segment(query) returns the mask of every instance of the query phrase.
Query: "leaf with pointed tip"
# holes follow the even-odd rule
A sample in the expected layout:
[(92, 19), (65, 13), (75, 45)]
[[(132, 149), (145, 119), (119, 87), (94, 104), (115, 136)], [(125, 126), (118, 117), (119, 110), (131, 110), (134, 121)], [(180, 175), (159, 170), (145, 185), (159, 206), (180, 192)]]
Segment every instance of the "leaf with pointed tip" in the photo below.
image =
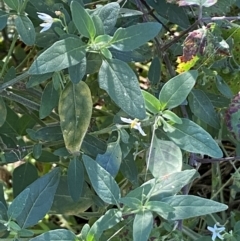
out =
[(15, 18), (15, 25), (18, 32), (22, 40), (25, 44), (30, 46), (34, 44), (35, 43), (35, 39), (36, 35), (34, 26), (30, 19), (26, 16), (24, 15), (20, 15)]
[(60, 123), (66, 147), (70, 153), (78, 153), (80, 150), (81, 144), (89, 126), (92, 113), (92, 99), (90, 90), (88, 86), (85, 82), (82, 81), (77, 84), (70, 82), (67, 84), (60, 97), (59, 104), (59, 109)]
[(74, 157), (70, 162), (68, 169), (67, 175), (68, 181), (69, 192), (73, 200), (73, 201), (77, 202), (79, 199), (82, 193), (84, 181), (84, 168), (82, 162), (76, 157)]
[(118, 204), (118, 200), (120, 199), (120, 191), (119, 187), (113, 177), (103, 168), (95, 161), (89, 157), (85, 155), (83, 155), (83, 159), (84, 165), (86, 169), (90, 180), (95, 191), (101, 199), (105, 202), (109, 204)]
[(211, 136), (211, 135), (198, 125), (191, 121), (183, 118), (182, 120), (182, 124), (175, 124), (172, 126), (174, 131), (168, 132), (165, 134), (173, 141), (182, 149), (190, 152), (197, 153), (210, 156), (215, 158), (219, 158), (223, 156), (223, 154), (221, 150), (214, 139)]
[(116, 176), (119, 170), (121, 162), (122, 156), (122, 154), (120, 146), (118, 141), (116, 142), (110, 143), (108, 144), (106, 152), (103, 154), (98, 154), (97, 159), (96, 157), (96, 162), (100, 165), (114, 177)]
[(111, 41), (111, 47), (121, 51), (130, 51), (135, 49), (141, 46), (147, 42), (152, 39), (160, 32), (162, 25), (156, 22), (148, 22), (146, 23), (142, 23), (125, 28), (118, 28), (116, 32), (115, 32)]
[[(50, 209), (52, 204), (57, 187), (59, 182), (60, 176), (60, 168), (55, 168), (54, 170), (38, 179), (31, 184), (13, 200), (10, 210), (8, 215), (14, 217), (18, 224), (22, 228), (27, 228), (36, 224), (39, 220), (43, 218)], [(18, 199), (23, 199), (23, 202)]]
[(133, 224), (133, 241), (147, 241), (153, 227), (153, 213), (147, 210), (143, 210), (145, 211), (141, 211), (135, 215), (134, 221)]
[(138, 80), (135, 74), (129, 66), (125, 63), (119, 60), (115, 59), (109, 60), (104, 60), (100, 69), (98, 77), (100, 88), (105, 90), (109, 95), (114, 102), (124, 111), (133, 118), (144, 119), (146, 115), (145, 110), (145, 106), (144, 101), (139, 84)]
[(84, 9), (84, 7), (76, 1), (72, 1), (70, 6), (72, 14), (72, 18), (75, 25), (79, 32), (79, 33), (88, 38), (94, 39), (96, 33), (96, 29), (94, 25), (94, 23), (91, 17), (88, 12)]
[(43, 92), (41, 99), (41, 103), (39, 113), (39, 118), (42, 119), (43, 119), (49, 115), (50, 115), (54, 107), (55, 108), (57, 106), (59, 98), (59, 94), (58, 93), (55, 89), (52, 82), (49, 82), (46, 86)]
[(149, 169), (155, 178), (160, 178), (163, 176), (171, 174), (175, 172), (181, 171), (182, 167), (182, 154), (180, 148), (175, 144), (171, 141), (161, 140), (154, 136), (147, 160), (147, 165)]
[(53, 45), (38, 56), (31, 66), (28, 72), (32, 75), (42, 74), (52, 72), (59, 71), (61, 70), (77, 64), (85, 57), (86, 48), (86, 44), (85, 44), (78, 38), (70, 37), (65, 39), (57, 41)]
[(168, 81), (163, 87), (160, 92), (159, 97), (160, 102), (162, 106), (162, 109), (171, 109), (183, 103), (183, 102), (187, 97), (194, 85), (198, 76), (198, 72), (195, 70), (190, 70), (192, 71), (188, 71), (176, 76)]

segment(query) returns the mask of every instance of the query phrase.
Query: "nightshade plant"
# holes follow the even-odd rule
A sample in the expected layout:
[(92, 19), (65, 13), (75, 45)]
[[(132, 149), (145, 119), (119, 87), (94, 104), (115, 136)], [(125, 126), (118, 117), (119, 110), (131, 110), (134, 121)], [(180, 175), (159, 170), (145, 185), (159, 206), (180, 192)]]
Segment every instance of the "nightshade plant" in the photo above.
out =
[[(158, 1), (152, 0), (112, 1), (70, 0), (66, 1), (22, 0), (4, 0), (0, 14), (0, 24), (4, 47), (9, 46), (9, 51), (1, 53), (0, 118), (1, 163), (12, 172), (12, 192), (2, 185), (0, 194), (0, 237), (6, 240), (75, 240), (87, 241), (126, 240), (142, 241), (153, 240), (212, 240), (206, 228), (213, 232), (213, 238), (220, 237), (215, 232), (224, 231), (223, 227), (216, 229), (217, 222), (223, 225), (227, 222), (227, 216), (222, 214), (229, 207), (216, 197), (203, 197), (189, 194), (193, 181), (199, 177), (196, 168), (200, 162), (218, 163), (227, 160), (227, 153), (222, 142), (226, 139), (238, 147), (239, 117), (238, 105), (232, 103), (227, 113), (227, 123), (231, 123), (231, 132), (227, 131), (225, 123), (225, 111), (238, 86), (231, 82), (232, 74), (238, 75), (239, 69), (239, 57), (235, 48), (239, 43), (232, 41), (239, 38), (238, 25), (226, 21), (238, 19), (238, 17), (221, 17), (231, 12), (230, 6), (234, 7), (235, 0), (202, 0)], [(61, 217), (66, 221), (65, 229), (60, 229), (60, 225), (52, 228), (46, 215)], [(239, 220), (235, 218), (233, 231), (222, 235), (237, 239)], [(74, 227), (73, 216), (84, 219), (79, 229)], [(139, 77), (150, 80), (140, 89)], [(146, 66), (148, 73), (142, 73), (138, 66)], [(190, 223), (194, 218), (198, 221), (194, 225)], [(222, 28), (223, 20), (227, 28)], [(177, 29), (180, 35), (173, 33)], [(221, 211), (222, 215), (214, 214)]]

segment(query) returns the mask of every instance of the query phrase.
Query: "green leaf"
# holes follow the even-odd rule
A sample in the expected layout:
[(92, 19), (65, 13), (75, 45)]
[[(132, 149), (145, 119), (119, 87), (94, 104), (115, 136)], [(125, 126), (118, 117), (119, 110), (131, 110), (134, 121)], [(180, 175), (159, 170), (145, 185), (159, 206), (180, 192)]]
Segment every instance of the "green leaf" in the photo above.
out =
[(95, 157), (99, 154), (103, 154), (106, 151), (107, 147), (106, 143), (101, 140), (98, 138), (94, 136), (86, 134), (86, 135), (83, 141), (81, 148), (85, 154), (90, 156)]
[(191, 110), (195, 116), (209, 125), (217, 129), (220, 129), (219, 117), (214, 109), (214, 108), (210, 100), (206, 94), (201, 90), (195, 89), (196, 90), (192, 90), (189, 96), (189, 105)]
[(109, 95), (114, 102), (124, 111), (133, 118), (144, 119), (146, 115), (145, 110), (144, 100), (140, 89), (138, 80), (135, 74), (129, 66), (125, 63), (116, 59), (112, 59), (108, 61), (104, 60), (100, 69), (98, 77), (100, 88), (105, 90)]
[(170, 220), (180, 220), (205, 215), (226, 210), (228, 207), (227, 205), (211, 200), (195, 196), (189, 195), (175, 195), (177, 196), (173, 196), (162, 199), (161, 201), (166, 203), (173, 207), (175, 210), (171, 213), (168, 214), (170, 215), (164, 215), (163, 218)]
[(142, 203), (141, 200), (138, 199), (134, 197), (125, 197), (123, 198), (122, 198), (118, 201), (121, 203), (127, 206), (133, 210), (137, 210), (141, 208), (142, 207)]
[(120, 6), (117, 2), (113, 2), (105, 5), (98, 11), (97, 10), (97, 15), (102, 21), (104, 30), (106, 34), (110, 34), (114, 27), (117, 21), (118, 15), (119, 17)]
[(17, 16), (15, 20), (15, 25), (18, 32), (22, 41), (27, 45), (32, 46), (35, 42), (36, 33), (35, 35), (35, 29), (31, 21), (27, 16), (24, 16), (20, 15), (22, 16)]
[(76, 157), (74, 157), (70, 162), (68, 169), (67, 175), (68, 181), (69, 192), (73, 200), (73, 201), (77, 202), (79, 199), (82, 193), (84, 181), (84, 168), (82, 162)]
[[(170, 141), (161, 140), (154, 136), (152, 144), (148, 154), (147, 163), (147, 165), (149, 169), (155, 178), (160, 178), (166, 175), (172, 174), (172, 173), (176, 172), (181, 171), (182, 167), (182, 154), (180, 148)], [(171, 150), (171, 152), (168, 151)]]
[(57, 106), (59, 98), (59, 94), (58, 93), (55, 89), (51, 80), (46, 86), (43, 92), (41, 99), (41, 103), (39, 113), (39, 118), (42, 119), (43, 119), (49, 115), (50, 115), (54, 107), (55, 108)]
[(225, 96), (230, 99), (233, 98), (233, 94), (232, 91), (225, 81), (223, 79), (221, 76), (217, 75), (216, 78), (216, 86), (220, 93), (224, 95)]
[(88, 233), (86, 239), (86, 241), (92, 241), (99, 240), (103, 232), (103, 231), (108, 230), (114, 226), (122, 220), (122, 212), (116, 209), (110, 209), (93, 224)]
[(26, 87), (29, 88), (33, 87), (40, 84), (41, 83), (51, 78), (52, 78), (53, 73), (47, 73), (45, 74), (35, 75), (31, 75), (28, 82), (27, 81)]
[(30, 241), (76, 241), (77, 239), (76, 235), (75, 234), (68, 230), (61, 229), (58, 229), (54, 230), (48, 231), (40, 235), (29, 240)]
[(181, 124), (182, 124), (182, 121), (180, 117), (179, 117), (173, 112), (169, 110), (164, 110), (162, 113), (162, 117), (164, 117), (164, 118), (169, 120), (174, 123)]
[(113, 177), (112, 177), (110, 173), (109, 173), (96, 162), (89, 157), (85, 155), (83, 155), (83, 161), (90, 180), (95, 191), (101, 199), (105, 202), (109, 204), (118, 204), (118, 200), (120, 199), (120, 191), (119, 187)]
[(37, 159), (41, 156), (42, 152), (42, 144), (40, 143), (38, 143), (34, 145), (33, 148), (33, 156), (36, 160)]
[(58, 126), (50, 126), (44, 127), (36, 131), (35, 134), (34, 138), (35, 140), (46, 141), (44, 142), (51, 141), (56, 141), (63, 140), (63, 135), (61, 129), (61, 127), (57, 125)]
[(91, 17), (88, 13), (82, 6), (81, 4), (80, 4), (76, 1), (72, 1), (70, 7), (71, 7), (72, 17), (74, 23), (79, 32), (79, 33), (88, 38), (92, 39), (94, 38), (96, 34), (96, 30), (94, 24), (94, 23)]
[[(36, 224), (41, 219), (44, 217), (51, 207), (53, 200), (58, 184), (60, 176), (60, 172), (59, 168), (55, 168), (54, 170), (49, 173), (38, 179), (30, 185), (22, 192), (18, 195), (16, 199), (14, 199), (11, 205), (13, 209), (21, 206), (16, 212), (14, 210), (14, 217), (17, 222), (21, 228), (27, 228)], [(22, 202), (18, 199), (22, 197), (23, 193), (25, 195)], [(12, 216), (12, 212), (11, 212), (9, 216)]]
[(148, 92), (143, 90), (142, 89), (142, 93), (144, 98), (146, 109), (152, 113), (155, 114), (159, 113), (160, 109), (161, 109), (161, 105), (158, 99), (154, 96)]
[(92, 113), (92, 99), (90, 90), (88, 86), (85, 82), (82, 81), (77, 84), (73, 84), (70, 82), (67, 84), (60, 97), (59, 104), (59, 109), (60, 123), (66, 147), (70, 153), (79, 153), (82, 142), (85, 135), (89, 126)]
[(161, 76), (161, 66), (160, 59), (157, 57), (155, 57), (152, 61), (152, 62), (149, 69), (148, 76), (149, 81), (153, 84), (156, 85), (160, 82)]
[(133, 241), (147, 241), (151, 232), (151, 231), (153, 228), (153, 217), (152, 212), (148, 211), (142, 211), (138, 213), (135, 216), (133, 224)]
[(196, 70), (192, 70), (183, 73), (169, 80), (163, 87), (160, 92), (159, 97), (162, 107), (162, 109), (171, 109), (183, 103), (183, 102), (187, 97), (195, 83), (198, 76), (198, 72)]
[(96, 36), (103, 35), (104, 33), (104, 28), (103, 23), (99, 16), (95, 15), (92, 15), (92, 19), (94, 23), (94, 25), (96, 29)]
[(9, 14), (7, 12), (0, 10), (0, 32), (4, 27), (5, 29), (6, 23), (7, 25), (7, 21)]
[(69, 38), (64, 39), (56, 42), (49, 48), (39, 55), (35, 61), (34, 61), (29, 70), (29, 74), (41, 74), (58, 71), (69, 67), (77, 64), (85, 57), (86, 45), (78, 38), (69, 37)]
[(175, 130), (171, 132), (167, 132), (166, 135), (173, 141), (182, 149), (190, 152), (197, 153), (205, 155), (208, 155), (212, 157), (219, 158), (223, 156), (223, 154), (221, 150), (214, 139), (211, 136), (211, 135), (198, 125), (191, 121), (183, 118), (182, 121), (184, 122), (181, 124), (175, 124), (172, 126)]
[(173, 196), (178, 193), (181, 189), (191, 181), (192, 181), (194, 176), (198, 177), (196, 174), (196, 170), (194, 169), (192, 170), (186, 170), (178, 172), (175, 172), (169, 175), (161, 177), (160, 179), (152, 179), (145, 183), (145, 185), (150, 184), (151, 184), (153, 188), (151, 193), (151, 197), (150, 199), (151, 201), (155, 200), (156, 201), (160, 200), (165, 197), (172, 196)]
[(134, 159), (133, 155), (129, 154), (126, 158), (125, 157), (122, 161), (120, 168), (120, 170), (124, 177), (125, 177), (134, 185), (138, 186), (138, 172), (136, 163)]
[(103, 154), (102, 155), (100, 154), (97, 155), (96, 162), (107, 171), (114, 177), (116, 176), (119, 170), (121, 164), (122, 154), (121, 149), (119, 143), (119, 141), (117, 141), (108, 144), (106, 152)]
[(156, 22), (149, 22), (145, 23), (142, 23), (128, 27), (129, 28), (118, 28), (116, 32), (114, 33), (113, 38), (111, 42), (111, 47), (121, 51), (130, 51), (135, 49), (141, 46), (147, 42), (152, 39), (158, 34), (161, 29), (162, 25)]
[(13, 194), (15, 198), (20, 193), (29, 185), (35, 181), (38, 177), (38, 172), (35, 166), (28, 162), (25, 163), (15, 168), (13, 172)]
[(9, 219), (18, 220), (18, 218), (24, 211), (24, 207), (25, 209), (30, 195), (30, 188), (27, 188), (21, 192), (13, 201), (10, 205), (7, 212), (8, 216)]
[(84, 57), (81, 61), (81, 62), (73, 66), (70, 66), (68, 69), (68, 70), (72, 83), (77, 84), (81, 81), (84, 76), (86, 72), (86, 65), (87, 67), (86, 57)]
[(12, 0), (4, 0), (5, 3), (12, 9), (18, 12), (21, 5), (20, 4), (21, 2), (20, 1)]
[(172, 207), (168, 204), (164, 202), (158, 201), (149, 201), (145, 206), (147, 209), (156, 213), (161, 216), (163, 215), (167, 215), (170, 212), (174, 211), (174, 208)]
[(39, 162), (50, 162), (55, 163), (60, 161), (59, 157), (55, 155), (51, 152), (44, 150), (42, 150), (42, 152), (40, 156), (37, 160)]
[(5, 123), (7, 116), (7, 111), (6, 106), (4, 101), (0, 96), (0, 114), (1, 112), (0, 119), (0, 126), (1, 126)]
[(72, 198), (69, 193), (68, 183), (67, 180), (67, 176), (62, 176), (59, 183), (57, 190), (55, 194), (53, 203), (51, 208), (50, 213), (54, 214), (58, 214), (60, 213), (64, 215), (77, 215), (84, 212), (88, 209), (94, 204), (93, 199), (96, 195), (95, 196), (92, 190), (90, 190), (90, 189), (86, 183), (84, 183), (84, 186), (82, 194), (78, 202), (74, 202)]

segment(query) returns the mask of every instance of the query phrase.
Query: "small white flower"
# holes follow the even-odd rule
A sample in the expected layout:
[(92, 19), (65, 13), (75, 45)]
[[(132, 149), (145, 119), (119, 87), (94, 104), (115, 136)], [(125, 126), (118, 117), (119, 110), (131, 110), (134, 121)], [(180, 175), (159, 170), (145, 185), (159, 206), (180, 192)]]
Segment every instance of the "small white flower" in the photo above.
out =
[(130, 127), (136, 129), (140, 132), (141, 135), (146, 136), (146, 135), (141, 127), (141, 123), (137, 121), (139, 120), (137, 119), (131, 120), (133, 119), (121, 117), (121, 120), (126, 123), (130, 124)]
[(39, 25), (42, 27), (44, 28), (40, 31), (40, 33), (48, 30), (51, 26), (54, 21), (54, 17), (53, 19), (50, 15), (43, 13), (37, 12), (39, 18), (45, 22)]
[(222, 240), (224, 239), (220, 233), (224, 231), (225, 229), (225, 227), (219, 227), (219, 229), (215, 223), (214, 227), (212, 227), (208, 226), (207, 228), (211, 233), (212, 231), (212, 240), (215, 241), (216, 237), (217, 237)]

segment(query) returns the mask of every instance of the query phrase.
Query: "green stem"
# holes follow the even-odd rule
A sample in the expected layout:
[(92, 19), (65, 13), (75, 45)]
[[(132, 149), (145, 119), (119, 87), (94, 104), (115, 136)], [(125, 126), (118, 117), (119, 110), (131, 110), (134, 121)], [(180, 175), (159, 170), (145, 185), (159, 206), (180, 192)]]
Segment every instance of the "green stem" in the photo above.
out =
[(0, 74), (0, 78), (2, 78), (4, 73), (5, 73), (6, 68), (8, 64), (10, 58), (13, 52), (16, 42), (18, 38), (18, 34), (16, 33), (15, 32), (12, 43), (11, 44), (10, 48), (8, 52), (8, 54), (4, 63), (3, 66), (2, 70)]

